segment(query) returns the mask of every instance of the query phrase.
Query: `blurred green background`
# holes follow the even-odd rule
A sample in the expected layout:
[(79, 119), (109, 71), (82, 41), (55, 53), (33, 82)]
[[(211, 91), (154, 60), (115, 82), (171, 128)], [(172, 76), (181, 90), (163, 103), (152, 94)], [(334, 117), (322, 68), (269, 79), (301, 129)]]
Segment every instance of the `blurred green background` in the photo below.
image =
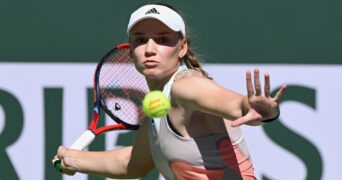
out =
[[(171, 4), (181, 11), (188, 24), (188, 31), (192, 41), (192, 46), (201, 57), (203, 62), (216, 63), (302, 63), (325, 64), (340, 64), (342, 56), (341, 48), (342, 44), (342, 14), (340, 9), (342, 2), (335, 0), (289, 0), (285, 1), (271, 0), (265, 0), (253, 1), (249, 0), (217, 1), (197, 1), (193, 0), (179, 1), (158, 1)], [(0, 5), (0, 21), (1, 25), (0, 32), (1, 36), (0, 45), (0, 62), (96, 62), (107, 51), (116, 44), (127, 41), (126, 28), (130, 13), (141, 5), (151, 1), (141, 1), (129, 0), (125, 1), (105, 0), (60, 0), (56, 1), (50, 0), (1, 0)]]

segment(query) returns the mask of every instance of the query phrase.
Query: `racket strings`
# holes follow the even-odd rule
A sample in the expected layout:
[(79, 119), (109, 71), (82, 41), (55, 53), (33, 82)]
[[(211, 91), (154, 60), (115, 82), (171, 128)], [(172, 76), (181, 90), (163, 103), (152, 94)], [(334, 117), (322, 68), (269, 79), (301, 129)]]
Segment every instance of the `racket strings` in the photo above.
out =
[(109, 112), (123, 121), (129, 124), (138, 125), (142, 120), (146, 118), (141, 106), (141, 103), (148, 89), (146, 81), (143, 75), (140, 74), (136, 69), (134, 65), (133, 59), (130, 55), (129, 48), (118, 48), (115, 50), (105, 58), (100, 70), (99, 79), (99, 85), (101, 97), (106, 105)]

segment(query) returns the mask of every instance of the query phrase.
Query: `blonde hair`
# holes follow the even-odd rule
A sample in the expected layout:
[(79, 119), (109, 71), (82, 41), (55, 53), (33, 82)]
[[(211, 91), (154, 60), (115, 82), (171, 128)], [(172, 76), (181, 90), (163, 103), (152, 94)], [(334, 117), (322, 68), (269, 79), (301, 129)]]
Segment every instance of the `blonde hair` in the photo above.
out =
[(194, 51), (190, 48), (190, 40), (191, 39), (187, 38), (188, 48), (186, 55), (182, 58), (183, 62), (187, 67), (188, 69), (192, 69), (197, 71), (199, 72), (209, 79), (212, 79), (207, 72), (203, 69), (199, 60), (195, 55)]

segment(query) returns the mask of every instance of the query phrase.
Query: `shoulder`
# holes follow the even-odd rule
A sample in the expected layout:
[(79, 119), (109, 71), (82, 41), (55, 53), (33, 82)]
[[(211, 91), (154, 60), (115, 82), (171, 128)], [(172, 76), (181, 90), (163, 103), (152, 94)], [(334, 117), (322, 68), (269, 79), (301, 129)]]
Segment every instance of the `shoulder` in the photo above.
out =
[(186, 69), (177, 73), (175, 77), (174, 81), (172, 85), (172, 90), (176, 90), (176, 92), (180, 93), (188, 91), (186, 90), (190, 91), (192, 93), (194, 89), (197, 89), (209, 84), (214, 83), (213, 80), (210, 79), (205, 76), (200, 72), (193, 69)]
[(210, 79), (209, 79), (200, 72), (192, 69), (187, 69), (181, 71), (176, 74), (174, 81), (171, 87), (171, 97), (175, 99), (174, 100), (180, 104), (193, 101), (199, 98), (200, 97), (204, 97), (202, 95), (208, 92), (206, 88), (211, 87), (211, 88), (215, 87), (214, 82)]
[(205, 76), (200, 72), (193, 69), (186, 69), (184, 70), (183, 70), (177, 73), (174, 80), (175, 81), (189, 77), (201, 77), (205, 78)]

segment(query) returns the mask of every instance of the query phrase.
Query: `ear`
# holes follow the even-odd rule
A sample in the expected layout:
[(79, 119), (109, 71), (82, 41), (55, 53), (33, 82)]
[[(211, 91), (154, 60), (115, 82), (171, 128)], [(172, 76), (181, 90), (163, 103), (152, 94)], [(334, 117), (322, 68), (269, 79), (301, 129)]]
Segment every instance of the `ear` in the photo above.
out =
[(178, 57), (181, 59), (182, 58), (185, 56), (188, 50), (188, 44), (186, 39), (184, 37), (181, 41), (181, 45)]

